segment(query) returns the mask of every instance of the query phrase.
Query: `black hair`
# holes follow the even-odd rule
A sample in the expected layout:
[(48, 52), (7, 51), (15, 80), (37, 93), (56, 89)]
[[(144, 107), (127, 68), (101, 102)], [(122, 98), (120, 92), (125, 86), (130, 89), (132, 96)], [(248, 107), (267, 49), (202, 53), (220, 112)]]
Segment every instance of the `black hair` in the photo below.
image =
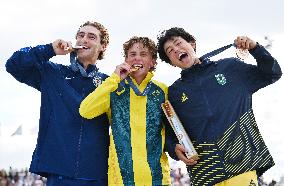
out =
[[(167, 30), (162, 31), (157, 37), (158, 43), (157, 42), (158, 53), (161, 60), (166, 62), (167, 63), (171, 64), (171, 62), (166, 53), (164, 49), (164, 45), (166, 42), (174, 37), (181, 37), (188, 42), (193, 43), (197, 42), (196, 41), (195, 37), (184, 30), (183, 28), (174, 27)], [(196, 50), (195, 48), (194, 50)]]

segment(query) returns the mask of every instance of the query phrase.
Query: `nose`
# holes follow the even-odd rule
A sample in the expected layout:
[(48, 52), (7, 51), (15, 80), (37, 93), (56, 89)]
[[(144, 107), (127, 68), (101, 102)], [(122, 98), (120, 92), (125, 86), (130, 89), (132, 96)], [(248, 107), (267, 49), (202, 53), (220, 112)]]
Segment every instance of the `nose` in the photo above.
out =
[(134, 61), (141, 61), (142, 57), (140, 55), (136, 55), (134, 58)]
[(177, 53), (178, 51), (178, 47), (174, 46), (173, 49), (174, 53)]
[(87, 35), (85, 35), (82, 39), (83, 43), (87, 43), (88, 39)]

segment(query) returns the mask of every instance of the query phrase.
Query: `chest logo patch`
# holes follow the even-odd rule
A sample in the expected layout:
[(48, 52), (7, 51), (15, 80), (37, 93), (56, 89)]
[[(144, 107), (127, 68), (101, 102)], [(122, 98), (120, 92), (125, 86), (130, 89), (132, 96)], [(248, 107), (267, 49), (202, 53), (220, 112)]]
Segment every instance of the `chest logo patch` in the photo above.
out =
[(186, 94), (184, 93), (182, 93), (181, 101), (184, 102), (187, 100), (188, 100), (188, 98)]
[(160, 91), (158, 90), (154, 90), (156, 91), (153, 91), (152, 95), (155, 96), (159, 96), (160, 95)]
[(117, 89), (116, 94), (119, 95), (120, 95), (125, 92), (125, 87), (121, 87)]
[(256, 182), (255, 184), (253, 180), (251, 180), (249, 186), (256, 186)]
[(93, 79), (93, 83), (97, 88), (101, 83), (102, 85), (102, 81), (101, 77), (97, 76), (96, 75)]
[(226, 79), (224, 75), (222, 74), (216, 74), (215, 77), (217, 81), (217, 83), (221, 85), (225, 85), (226, 83)]

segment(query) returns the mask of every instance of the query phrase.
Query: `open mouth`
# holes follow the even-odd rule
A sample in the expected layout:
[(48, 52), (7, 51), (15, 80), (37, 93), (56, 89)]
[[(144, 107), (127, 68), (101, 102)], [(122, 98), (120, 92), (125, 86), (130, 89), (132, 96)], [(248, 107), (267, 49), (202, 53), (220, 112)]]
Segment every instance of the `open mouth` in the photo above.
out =
[(143, 66), (142, 64), (133, 64), (131, 67), (131, 71), (133, 72), (138, 70), (144, 67)]
[(179, 55), (179, 59), (181, 62), (184, 58), (188, 57), (188, 54), (186, 53), (180, 53)]

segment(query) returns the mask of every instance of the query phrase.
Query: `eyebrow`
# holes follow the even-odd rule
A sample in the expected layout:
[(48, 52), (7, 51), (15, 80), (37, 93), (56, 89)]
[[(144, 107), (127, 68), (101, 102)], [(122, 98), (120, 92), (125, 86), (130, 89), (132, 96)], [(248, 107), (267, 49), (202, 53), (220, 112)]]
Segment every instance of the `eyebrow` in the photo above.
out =
[(95, 33), (87, 32), (86, 34), (90, 35), (94, 35), (97, 36)]
[(147, 50), (144, 50), (140, 51), (140, 53), (149, 53), (149, 51)]
[(82, 34), (93, 35), (98, 36), (94, 33), (90, 32), (79, 31), (78, 34)]
[[(173, 38), (175, 39), (172, 39), (174, 45), (178, 40), (178, 38)], [(170, 47), (171, 46), (168, 46), (165, 51), (167, 52)]]
[(178, 40), (178, 38), (175, 38), (173, 42), (174, 45)]

